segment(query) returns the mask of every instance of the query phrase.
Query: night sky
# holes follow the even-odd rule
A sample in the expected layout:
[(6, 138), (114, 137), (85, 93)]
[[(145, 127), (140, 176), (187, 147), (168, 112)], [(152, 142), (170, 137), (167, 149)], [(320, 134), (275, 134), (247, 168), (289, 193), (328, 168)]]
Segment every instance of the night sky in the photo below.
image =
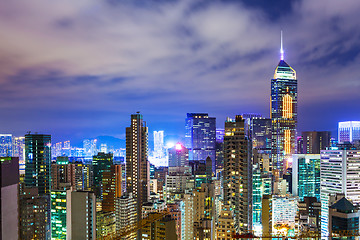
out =
[(16, 136), (24, 135), (28, 131), (53, 134), (53, 141), (71, 140), (77, 142), (85, 138), (107, 135), (125, 138), (125, 127), (130, 126), (130, 114), (141, 111), (150, 131), (163, 130), (170, 136), (183, 136), (186, 112), (205, 112), (217, 118), (217, 126), (223, 128), (226, 117), (244, 113), (259, 113), (269, 118), (270, 80), (279, 61), (280, 31), (284, 33), (285, 61), (297, 71), (298, 81), (298, 130), (328, 130), (336, 133), (337, 121), (360, 120), (360, 0), (259, 1), (245, 0), (230, 1), (190, 0), (178, 1), (124, 0), (120, 1), (78, 0), (51, 1), (47, 0), (0, 0), (0, 133), (11, 133)]

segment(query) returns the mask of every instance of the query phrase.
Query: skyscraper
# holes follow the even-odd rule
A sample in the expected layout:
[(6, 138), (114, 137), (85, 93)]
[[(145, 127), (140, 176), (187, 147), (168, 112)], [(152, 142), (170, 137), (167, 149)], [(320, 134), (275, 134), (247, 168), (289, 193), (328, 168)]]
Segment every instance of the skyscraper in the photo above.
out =
[(159, 158), (163, 158), (164, 156), (164, 131), (155, 131), (153, 132), (154, 136), (154, 157)]
[(177, 143), (176, 145), (168, 150), (169, 152), (169, 167), (174, 167), (189, 166), (189, 150), (180, 143)]
[(215, 147), (216, 139), (216, 118), (207, 116), (209, 114), (201, 113), (188, 113), (186, 120), (186, 130), (185, 137), (186, 141), (185, 145), (189, 150), (189, 160), (205, 160), (208, 156), (212, 159), (213, 163), (213, 172), (215, 172), (215, 168), (216, 146)]
[(320, 200), (320, 154), (293, 154), (292, 177), (292, 194), (299, 197), (302, 202), (305, 197), (316, 197), (319, 202)]
[(12, 156), (12, 135), (10, 134), (0, 134), (0, 157), (8, 157)]
[(297, 152), (299, 153), (308, 154), (320, 154), (320, 150), (324, 150), (328, 147), (330, 147), (331, 132), (327, 131), (304, 131), (306, 132), (302, 132), (302, 146), (300, 146), (301, 152)]
[(27, 187), (38, 187), (38, 191), (40, 195), (45, 194), (50, 194), (50, 182), (51, 160), (51, 135), (33, 134), (26, 134), (25, 137), (25, 183)]
[(249, 163), (248, 152), (248, 141), (245, 136), (244, 123), (242, 116), (236, 116), (235, 121), (228, 119), (225, 123), (224, 150), (224, 166), (223, 170), (224, 186), (224, 204), (233, 209), (234, 225), (237, 232), (244, 233), (251, 229), (251, 194), (252, 190), (251, 175), (251, 164)]
[(0, 197), (0, 239), (18, 239), (19, 227), (19, 188), (19, 159), (16, 157), (0, 157), (0, 182), (1, 186)]
[(25, 137), (13, 137), (13, 148), (12, 146), (13, 153), (12, 157), (19, 157), (19, 168), (20, 174), (24, 174), (25, 172)]
[(150, 182), (148, 156), (148, 130), (141, 114), (137, 113), (131, 115), (131, 126), (126, 128), (126, 192), (134, 197), (137, 203), (136, 210), (137, 208), (137, 221), (141, 220), (141, 212), (143, 203), (147, 202), (149, 197), (150, 191)]
[(349, 142), (351, 143), (354, 141), (360, 140), (360, 121), (349, 121), (345, 122), (339, 122), (338, 127), (338, 142), (341, 143)]
[(282, 43), (282, 36), (281, 39), (281, 56), (280, 61), (275, 70), (274, 77), (271, 81), (271, 108), (272, 130), (272, 149), (271, 151), (274, 171), (277, 177), (283, 173), (288, 168), (288, 161), (295, 152), (297, 124), (297, 86), (296, 71), (284, 61), (284, 53)]
[(45, 231), (46, 239), (49, 239), (51, 235), (50, 231), (50, 194), (51, 182), (50, 184), (51, 176), (51, 135), (35, 134), (29, 134), (31, 133), (25, 135), (25, 185), (30, 188), (35, 187), (38, 191), (38, 195), (43, 197), (45, 202), (47, 206), (44, 210), (46, 211), (45, 220), (42, 225), (45, 226)]
[(360, 162), (360, 150), (321, 150), (320, 188), (321, 210), (321, 234), (324, 236), (328, 236), (329, 212), (329, 205), (331, 207), (330, 194), (340, 193), (344, 193), (346, 198), (350, 200), (355, 204), (360, 204), (360, 178), (359, 174)]

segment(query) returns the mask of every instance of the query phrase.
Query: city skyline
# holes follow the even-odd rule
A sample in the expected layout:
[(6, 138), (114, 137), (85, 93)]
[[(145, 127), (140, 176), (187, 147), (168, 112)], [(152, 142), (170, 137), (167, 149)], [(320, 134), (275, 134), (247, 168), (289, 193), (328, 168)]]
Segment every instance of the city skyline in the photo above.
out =
[(55, 142), (69, 139), (76, 142), (101, 135), (109, 135), (124, 139), (128, 116), (139, 110), (146, 118), (149, 131), (160, 130), (171, 136), (183, 136), (186, 113), (195, 112), (206, 113), (217, 118), (217, 128), (223, 128), (226, 117), (244, 113), (259, 113), (269, 118), (269, 89), (271, 76), (280, 58), (280, 29), (284, 34), (285, 59), (297, 70), (299, 87), (298, 112), (298, 135), (303, 131), (331, 131), (336, 138), (337, 122), (359, 120), (360, 113), (355, 111), (359, 99), (358, 67), (360, 46), (357, 40), (360, 32), (356, 27), (357, 14), (360, 4), (355, 1), (315, 1), (281, 1), (269, 4), (264, 1), (253, 3), (249, 1), (172, 1), (98, 2), (58, 3), (50, 8), (50, 2), (26, 3), (13, 1), (0, 3), (0, 24), (4, 37), (0, 48), (3, 58), (3, 68), (0, 72), (1, 98), (0, 109), (7, 118), (2, 118), (0, 131), (22, 137), (28, 131), (51, 134)]

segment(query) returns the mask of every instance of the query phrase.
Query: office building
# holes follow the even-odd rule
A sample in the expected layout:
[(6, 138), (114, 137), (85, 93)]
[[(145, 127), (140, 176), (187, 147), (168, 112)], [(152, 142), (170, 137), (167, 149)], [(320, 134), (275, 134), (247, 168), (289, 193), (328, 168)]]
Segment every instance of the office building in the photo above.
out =
[(31, 134), (26, 134), (25, 137), (25, 183), (27, 187), (37, 187), (40, 195), (45, 194), (50, 194), (50, 190), (51, 152), (51, 135)]
[(352, 143), (355, 141), (359, 141), (360, 139), (360, 121), (348, 121), (344, 122), (339, 122), (338, 125), (338, 142), (340, 143), (344, 143), (348, 142)]
[[(167, 215), (162, 218), (156, 221), (149, 221), (151, 222), (143, 227), (142, 232), (142, 240), (162, 239), (171, 240), (177, 240), (175, 221), (176, 220), (172, 219), (170, 215)], [(160, 213), (151, 213), (148, 218), (150, 219), (153, 218), (158, 218)]]
[(297, 206), (298, 198), (290, 196), (280, 196), (274, 195), (272, 198), (272, 232), (275, 234), (279, 234), (282, 236), (294, 236), (295, 232), (295, 228), (297, 212)]
[(96, 198), (94, 193), (89, 191), (79, 191), (67, 190), (66, 199), (66, 205), (67, 217), (66, 222), (67, 224), (66, 226), (67, 240), (73, 239), (96, 240)]
[(0, 157), (11, 157), (13, 152), (12, 146), (13, 146), (12, 138), (12, 134), (0, 134)]
[(112, 153), (105, 153), (99, 152), (97, 155), (93, 156), (92, 166), (93, 168), (93, 190), (97, 198), (103, 199), (103, 177), (105, 172), (109, 172), (111, 171), (111, 167), (113, 164), (113, 157)]
[(121, 194), (122, 174), (122, 170), (121, 165), (111, 165), (110, 170), (111, 171), (104, 171), (103, 174), (103, 178), (102, 182), (103, 188), (102, 196), (103, 194), (102, 209), (104, 211), (110, 211), (114, 212), (116, 203), (115, 204), (116, 198), (120, 198)]
[(299, 232), (319, 232), (320, 230), (320, 220), (321, 204), (319, 200), (315, 197), (304, 197), (303, 200), (298, 202), (298, 221)]
[(293, 154), (292, 175), (292, 194), (299, 197), (300, 200), (303, 201), (305, 197), (315, 197), (320, 201), (320, 154)]
[[(137, 205), (137, 221), (140, 221), (142, 208), (143, 203), (147, 202), (149, 198), (150, 192), (150, 183), (148, 155), (148, 130), (141, 114), (137, 113), (131, 115), (131, 126), (126, 128), (126, 190), (127, 194), (132, 194), (136, 201)], [(140, 237), (140, 232), (138, 232), (138, 237)]]
[(165, 157), (164, 138), (164, 131), (155, 131), (153, 132), (154, 138), (154, 157), (157, 158), (161, 159)]
[(48, 216), (50, 211), (49, 209), (50, 203), (49, 204), (50, 198), (46, 195), (38, 195), (38, 188), (34, 187), (32, 188), (25, 188), (21, 191), (20, 200), (20, 216), (19, 220), (20, 224), (20, 239), (24, 240), (41, 239), (49, 239), (50, 237), (48, 232), (50, 228), (49, 223), (50, 221)]
[[(328, 229), (330, 236), (336, 236), (337, 234), (341, 235), (345, 232), (356, 234), (359, 233), (359, 225), (360, 215), (359, 208), (357, 207), (347, 199), (343, 197), (339, 200), (338, 200), (329, 207), (329, 224)], [(355, 237), (348, 237), (351, 239), (355, 239)]]
[(100, 212), (96, 212), (96, 239), (103, 239), (110, 238), (114, 236), (116, 232), (116, 221), (115, 214), (114, 212), (110, 212), (98, 211)]
[(331, 147), (330, 143), (331, 137), (331, 132), (327, 131), (305, 131), (307, 132), (302, 132), (302, 141), (300, 147), (301, 151), (297, 153), (308, 154), (320, 154), (320, 150), (325, 150), (330, 147)]
[(282, 43), (282, 36), (281, 39), (281, 56), (280, 61), (275, 70), (274, 76), (271, 82), (271, 109), (272, 131), (272, 148), (271, 152), (275, 176), (278, 178), (289, 166), (291, 156), (295, 153), (296, 148), (297, 114), (297, 82), (295, 70), (284, 61), (284, 55)]
[(25, 137), (13, 137), (13, 144), (12, 148), (13, 152), (12, 156), (14, 157), (18, 157), (19, 159), (19, 168), (20, 174), (25, 174)]
[(51, 193), (51, 239), (66, 239), (67, 225), (66, 221), (67, 217), (67, 210), (66, 205), (67, 207), (66, 198), (66, 190), (52, 190)]
[(359, 173), (360, 163), (360, 150), (347, 150), (340, 149), (336, 150), (321, 150), (320, 177), (320, 189), (321, 211), (321, 232), (322, 236), (328, 236), (329, 234), (328, 228), (329, 224), (329, 207), (331, 204), (330, 194), (343, 193), (348, 200), (352, 201), (353, 204), (360, 204), (360, 177)]
[(76, 183), (75, 180), (76, 180), (75, 175), (75, 164), (69, 164), (69, 162), (68, 157), (57, 157), (57, 159), (56, 163), (51, 164), (51, 183), (52, 189), (60, 190), (71, 186), (75, 188)]
[(272, 128), (272, 123), (271, 119), (267, 118), (257, 117), (255, 117), (250, 119), (250, 124), (249, 128), (250, 132), (249, 137), (251, 138), (252, 148), (259, 150), (263, 150), (268, 152), (271, 150)]
[(1, 216), (0, 225), (0, 239), (18, 239), (19, 235), (19, 171), (19, 157), (0, 157), (0, 178), (1, 182), (0, 203), (0, 212)]
[(189, 166), (189, 150), (180, 143), (178, 143), (173, 147), (168, 149), (169, 163), (169, 167), (174, 167)]
[(243, 116), (236, 116), (235, 121), (228, 119), (225, 123), (224, 150), (224, 166), (223, 170), (224, 192), (224, 204), (233, 209), (233, 213), (236, 231), (240, 234), (252, 229), (251, 223), (252, 221), (251, 206), (252, 202), (251, 198), (252, 188), (251, 174), (252, 166), (248, 157), (248, 141), (245, 136)]
[(215, 173), (215, 165), (216, 149), (215, 145), (216, 139), (216, 118), (207, 116), (209, 114), (199, 113), (187, 113), (186, 123), (185, 130), (186, 130), (185, 137), (186, 142), (185, 147), (189, 149), (189, 160), (204, 160), (209, 156), (213, 161), (212, 171)]

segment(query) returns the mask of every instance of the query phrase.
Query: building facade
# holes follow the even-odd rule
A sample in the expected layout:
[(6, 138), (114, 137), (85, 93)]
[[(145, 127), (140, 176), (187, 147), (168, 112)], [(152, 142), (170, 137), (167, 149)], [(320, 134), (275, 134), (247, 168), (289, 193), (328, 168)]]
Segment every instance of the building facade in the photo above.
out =
[(347, 121), (345, 122), (339, 122), (338, 125), (338, 142), (341, 143), (349, 142), (351, 143), (355, 141), (359, 141), (360, 139), (360, 121)]
[(229, 207), (233, 209), (234, 223), (235, 228), (238, 233), (244, 233), (251, 229), (252, 216), (251, 211), (251, 206), (252, 202), (251, 198), (252, 192), (251, 173), (252, 169), (248, 156), (248, 141), (245, 136), (243, 116), (236, 116), (235, 121), (228, 119), (225, 123), (224, 150), (224, 166), (223, 170), (224, 192), (224, 204), (229, 205)]
[(282, 174), (289, 166), (291, 155), (295, 153), (296, 148), (297, 124), (297, 82), (295, 70), (287, 64), (284, 60), (282, 51), (281, 59), (275, 70), (274, 76), (271, 82), (271, 109), (272, 131), (272, 145), (271, 152), (274, 170), (276, 177), (282, 176)]
[(216, 118), (207, 116), (209, 114), (201, 113), (188, 113), (186, 118), (185, 135), (185, 141), (186, 139), (185, 147), (189, 149), (189, 160), (205, 160), (209, 156), (213, 161), (213, 172), (215, 172), (215, 168), (216, 148), (215, 144), (216, 142)]

